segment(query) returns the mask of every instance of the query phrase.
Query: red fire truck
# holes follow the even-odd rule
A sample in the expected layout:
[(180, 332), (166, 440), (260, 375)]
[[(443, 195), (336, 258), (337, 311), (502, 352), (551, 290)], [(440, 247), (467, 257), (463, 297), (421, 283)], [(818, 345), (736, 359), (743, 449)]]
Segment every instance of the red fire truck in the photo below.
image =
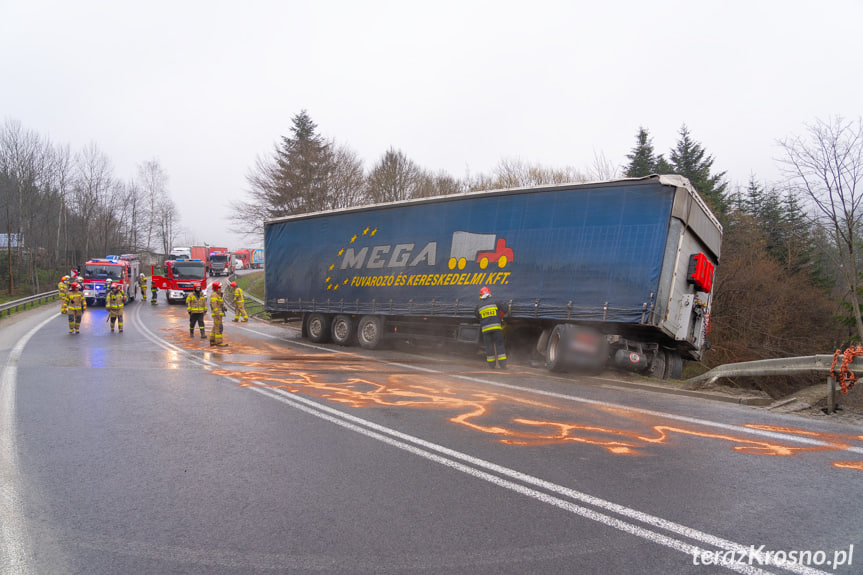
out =
[(107, 292), (107, 279), (120, 284), (120, 290), (125, 293), (128, 301), (135, 300), (135, 282), (139, 272), (139, 262), (135, 254), (124, 254), (122, 255), (109, 255), (101, 259), (93, 259), (86, 262), (78, 280), (82, 285), (83, 294), (88, 305), (99, 304), (104, 304)]
[(183, 303), (190, 292), (194, 291), (196, 285), (200, 285), (203, 291), (207, 288), (207, 268), (206, 263), (200, 260), (170, 260), (161, 265), (152, 265), (152, 280), (158, 288), (165, 292), (168, 303)]

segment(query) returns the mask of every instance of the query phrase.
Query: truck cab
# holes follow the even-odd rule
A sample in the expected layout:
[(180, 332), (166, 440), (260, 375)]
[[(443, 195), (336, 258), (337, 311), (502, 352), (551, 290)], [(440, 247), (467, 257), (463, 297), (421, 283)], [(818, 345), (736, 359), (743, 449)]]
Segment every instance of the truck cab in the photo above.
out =
[(195, 286), (200, 286), (202, 290), (206, 289), (207, 277), (207, 266), (202, 260), (170, 260), (160, 265), (153, 265), (151, 269), (152, 273), (152, 280), (155, 286), (165, 292), (168, 303), (183, 303), (190, 292), (194, 292)]

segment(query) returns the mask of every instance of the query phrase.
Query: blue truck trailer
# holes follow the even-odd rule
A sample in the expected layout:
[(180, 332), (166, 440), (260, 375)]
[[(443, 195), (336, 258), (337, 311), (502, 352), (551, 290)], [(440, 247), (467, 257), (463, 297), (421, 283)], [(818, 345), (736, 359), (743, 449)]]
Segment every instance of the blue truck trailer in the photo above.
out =
[(487, 285), (504, 309), (507, 339), (529, 343), (553, 371), (611, 366), (659, 377), (680, 378), (684, 359), (699, 360), (707, 346), (714, 271), (720, 256), (722, 226), (687, 180), (681, 176), (658, 175), (644, 178), (475, 192), (285, 217), (265, 221), (266, 309), (274, 316), (302, 318), (303, 335), (316, 342), (330, 341), (373, 349), (387, 338), (447, 338), (467, 342), (478, 341), (478, 325), (474, 317), (480, 288)]

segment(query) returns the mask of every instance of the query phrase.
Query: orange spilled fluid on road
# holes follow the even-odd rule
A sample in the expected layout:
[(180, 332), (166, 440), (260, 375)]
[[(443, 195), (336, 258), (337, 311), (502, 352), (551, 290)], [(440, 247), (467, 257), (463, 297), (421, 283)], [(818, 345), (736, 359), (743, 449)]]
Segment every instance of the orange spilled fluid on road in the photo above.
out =
[[(736, 452), (747, 455), (788, 457), (808, 452), (842, 451), (863, 444), (863, 436), (828, 434), (787, 427), (750, 424), (749, 428), (816, 439), (821, 445), (796, 446), (767, 439), (754, 439), (674, 424), (656, 423), (657, 417), (620, 407), (561, 402), (557, 404), (531, 398), (529, 393), (490, 391), (481, 384), (463, 380), (454, 385), (449, 374), (424, 373), (350, 353), (308, 353), (260, 341), (251, 342), (226, 330), (227, 348), (210, 348), (209, 341), (190, 337), (178, 327), (164, 330), (168, 339), (186, 349), (212, 351), (219, 356), (221, 366), (211, 372), (239, 380), (241, 386), (265, 387), (299, 393), (359, 409), (380, 408), (400, 408), (434, 410), (442, 413), (452, 423), (493, 438), (501, 443), (514, 446), (579, 444), (597, 447), (616, 455), (653, 455), (658, 447), (678, 444), (688, 439), (726, 444)], [(490, 374), (487, 369), (464, 364), (464, 369), (453, 374), (480, 377)], [(834, 468), (863, 471), (863, 461), (834, 461)], [(519, 384), (519, 369), (511, 367), (505, 374), (495, 373)], [(419, 358), (414, 363), (434, 363)], [(459, 365), (456, 358), (450, 365)]]

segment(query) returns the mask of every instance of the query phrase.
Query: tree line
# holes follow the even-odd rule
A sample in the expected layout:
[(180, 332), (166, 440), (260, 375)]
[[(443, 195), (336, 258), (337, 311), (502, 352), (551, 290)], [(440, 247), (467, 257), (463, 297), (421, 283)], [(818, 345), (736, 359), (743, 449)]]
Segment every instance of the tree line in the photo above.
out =
[[(860, 243), (861, 199), (857, 186), (863, 176), (863, 123), (836, 118), (807, 125), (803, 134), (777, 141), (784, 181), (767, 183), (752, 176), (746, 187), (730, 188), (725, 172), (714, 171), (714, 159), (683, 124), (674, 147), (665, 154), (656, 152), (648, 128), (639, 127), (625, 165), (616, 166), (600, 155), (586, 171), (571, 167), (556, 168), (504, 159), (490, 172), (457, 179), (446, 173), (427, 171), (391, 146), (367, 172), (359, 156), (347, 146), (322, 136), (306, 110), (293, 116), (290, 134), (279, 138), (270, 155), (260, 157), (248, 171), (246, 197), (230, 206), (235, 232), (261, 237), (264, 220), (288, 215), (472, 191), (674, 173), (686, 176), (724, 225), (723, 247), (715, 284), (711, 329), (712, 352), (706, 353), (702, 368), (735, 361), (821, 353), (863, 341), (861, 310)], [(114, 176), (110, 160), (94, 143), (73, 154), (67, 146), (58, 146), (8, 120), (0, 130), (0, 223), (4, 230), (0, 270), (12, 289), (15, 278), (35, 290), (40, 281), (38, 270), (65, 270), (94, 253), (152, 251), (169, 253), (179, 216), (168, 191), (168, 177), (156, 160), (140, 163), (136, 178), (124, 182)]]
[(0, 235), (0, 277), (5, 278), (10, 296), (21, 286), (33, 293), (53, 289), (60, 275), (81, 264), (95, 254), (101, 255), (144, 252), (169, 253), (179, 216), (168, 190), (168, 176), (156, 159), (138, 164), (137, 177), (126, 181), (115, 176), (110, 158), (93, 143), (74, 153), (68, 145), (57, 145), (13, 120), (7, 120), (0, 128)]

